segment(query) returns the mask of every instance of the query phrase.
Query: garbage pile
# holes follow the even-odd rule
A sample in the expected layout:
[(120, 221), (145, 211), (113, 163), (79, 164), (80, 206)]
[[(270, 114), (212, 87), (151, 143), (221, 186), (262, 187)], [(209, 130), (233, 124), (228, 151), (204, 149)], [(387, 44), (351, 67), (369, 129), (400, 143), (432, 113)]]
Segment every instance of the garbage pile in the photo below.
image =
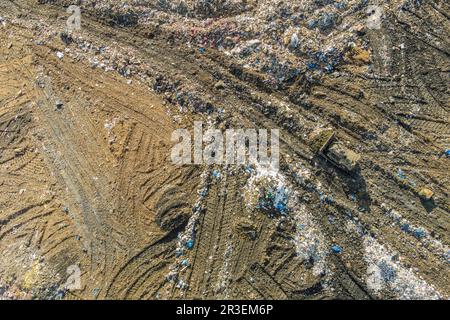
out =
[[(265, 75), (267, 83), (276, 86), (292, 83), (303, 74), (310, 76), (334, 72), (336, 68), (343, 60), (352, 43), (357, 42), (365, 28), (355, 21), (365, 14), (364, 9), (367, 5), (367, 1), (291, 1), (287, 3), (282, 1), (258, 1), (258, 3), (248, 7), (248, 11), (232, 16), (225, 13), (219, 17), (214, 13), (204, 20), (181, 18), (158, 26), (173, 34), (175, 39), (206, 48), (212, 48), (217, 49), (234, 58), (241, 66), (255, 70)], [(151, 24), (153, 20), (149, 17), (142, 22)], [(155, 16), (163, 15), (160, 11)], [(164, 16), (164, 21), (171, 21)]]
[[(340, 64), (352, 62), (345, 60), (346, 54), (355, 47), (367, 54), (366, 45), (361, 40), (361, 36), (366, 30), (366, 26), (360, 23), (366, 19), (366, 11), (369, 4), (367, 0), (293, 0), (288, 2), (279, 0), (252, 1), (238, 0), (188, 0), (145, 2), (133, 0), (109, 1), (88, 0), (81, 3), (82, 11), (91, 12), (99, 18), (119, 27), (130, 27), (140, 24), (167, 36), (171, 42), (196, 46), (202, 54), (211, 49), (216, 49), (233, 58), (233, 62), (244, 68), (248, 68), (261, 73), (268, 85), (281, 86), (295, 82), (302, 75), (306, 75), (308, 79), (336, 71)], [(366, 56), (363, 63), (368, 63), (370, 59)]]

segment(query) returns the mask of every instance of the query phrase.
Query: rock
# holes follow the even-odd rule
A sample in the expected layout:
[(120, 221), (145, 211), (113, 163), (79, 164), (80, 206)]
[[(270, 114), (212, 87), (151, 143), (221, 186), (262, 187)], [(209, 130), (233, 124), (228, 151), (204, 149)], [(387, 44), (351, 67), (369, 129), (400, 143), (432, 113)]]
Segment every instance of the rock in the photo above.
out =
[(66, 32), (62, 32), (60, 35), (61, 41), (67, 45), (71, 44), (73, 41), (73, 39), (71, 35)]
[(355, 46), (352, 48), (351, 55), (351, 59), (358, 63), (362, 64), (366, 64), (370, 63), (370, 52), (357, 46)]
[(58, 99), (55, 104), (57, 109), (62, 109), (62, 108), (64, 105), (62, 101)]

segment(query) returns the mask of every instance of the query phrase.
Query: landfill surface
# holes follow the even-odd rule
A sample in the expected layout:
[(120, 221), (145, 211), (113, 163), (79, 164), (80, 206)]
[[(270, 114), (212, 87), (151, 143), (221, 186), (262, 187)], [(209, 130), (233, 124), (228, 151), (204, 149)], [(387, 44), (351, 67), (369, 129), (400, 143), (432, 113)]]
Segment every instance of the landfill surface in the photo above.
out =
[[(449, 201), (450, 144), (449, 61), (450, 7), (445, 0), (170, 0), (150, 1), (125, 0), (0, 0), (0, 299), (448, 299), (450, 295)], [(280, 130), (280, 170), (238, 165), (178, 165), (170, 161), (173, 130), (192, 127), (196, 121), (215, 128), (263, 128)], [(311, 142), (312, 134), (320, 129), (328, 130), (339, 143), (326, 147)], [(69, 29), (67, 22), (75, 11), (71, 5), (79, 7), (81, 28)]]

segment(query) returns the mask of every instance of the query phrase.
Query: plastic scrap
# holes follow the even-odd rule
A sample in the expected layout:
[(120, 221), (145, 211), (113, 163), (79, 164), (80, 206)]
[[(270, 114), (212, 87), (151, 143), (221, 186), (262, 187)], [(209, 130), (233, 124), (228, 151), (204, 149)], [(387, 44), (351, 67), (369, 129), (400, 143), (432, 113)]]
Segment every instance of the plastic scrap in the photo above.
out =
[(406, 223), (403, 223), (400, 227), (402, 231), (406, 232), (410, 232), (410, 225)]
[(411, 227), (412, 226), (408, 223), (403, 223), (400, 225), (400, 229), (404, 232), (410, 234), (412, 234), (415, 238), (420, 239), (426, 237), (426, 231), (421, 228), (417, 228)]
[(291, 37), (290, 42), (290, 46), (293, 48), (297, 48), (299, 43), (299, 39), (297, 33), (294, 33)]
[(333, 202), (333, 196), (331, 195), (326, 195), (321, 191), (317, 192), (319, 193), (319, 197), (322, 204), (332, 204)]
[(448, 157), (450, 157), (450, 149), (446, 149), (444, 152), (444, 154)]
[(336, 245), (332, 245), (331, 249), (333, 253), (338, 254), (340, 254), (342, 252), (342, 248), (339, 246), (335, 244)]
[(253, 167), (250, 165), (246, 165), (244, 169), (245, 173), (250, 174), (251, 174), (255, 171)]
[(413, 236), (419, 239), (424, 238), (426, 236), (426, 232), (422, 229), (420, 228), (418, 228), (414, 230), (412, 234), (413, 234)]
[(181, 265), (186, 267), (189, 266), (189, 262), (188, 259), (183, 259), (181, 263)]
[(213, 173), (212, 173), (215, 178), (219, 180), (221, 177), (221, 172), (218, 170), (214, 170)]
[(194, 241), (193, 239), (189, 239), (185, 244), (186, 248), (191, 250), (194, 246)]

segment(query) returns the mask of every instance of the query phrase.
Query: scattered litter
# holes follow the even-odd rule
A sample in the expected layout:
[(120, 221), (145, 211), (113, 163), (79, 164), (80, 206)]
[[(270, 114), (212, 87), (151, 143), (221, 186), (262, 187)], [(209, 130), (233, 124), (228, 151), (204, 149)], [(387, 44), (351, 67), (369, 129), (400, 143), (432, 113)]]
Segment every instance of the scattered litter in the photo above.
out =
[(57, 53), (56, 51), (56, 55), (59, 59), (63, 59), (64, 55), (64, 53), (59, 51)]
[(297, 256), (306, 262), (308, 266), (312, 268), (312, 273), (315, 275), (329, 275), (328, 271), (328, 267), (326, 262), (328, 250), (325, 238), (319, 225), (314, 221), (315, 219), (314, 215), (306, 208), (304, 204), (300, 204), (292, 208), (291, 214), (293, 217), (296, 228), (295, 236), (292, 241), (296, 249)]
[(293, 48), (297, 48), (299, 43), (299, 39), (297, 33), (293, 33), (295, 34), (292, 34), (290, 41), (290, 46)]

